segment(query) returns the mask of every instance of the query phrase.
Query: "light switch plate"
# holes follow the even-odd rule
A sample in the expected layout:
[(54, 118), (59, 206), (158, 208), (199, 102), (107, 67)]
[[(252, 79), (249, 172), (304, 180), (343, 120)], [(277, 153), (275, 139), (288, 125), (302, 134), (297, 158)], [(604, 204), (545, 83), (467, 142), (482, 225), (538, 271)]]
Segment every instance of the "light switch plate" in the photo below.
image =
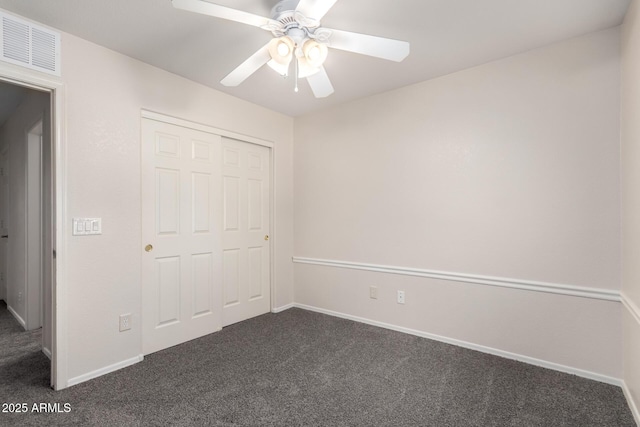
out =
[(73, 235), (76, 236), (97, 235), (101, 235), (102, 233), (101, 218), (73, 218)]

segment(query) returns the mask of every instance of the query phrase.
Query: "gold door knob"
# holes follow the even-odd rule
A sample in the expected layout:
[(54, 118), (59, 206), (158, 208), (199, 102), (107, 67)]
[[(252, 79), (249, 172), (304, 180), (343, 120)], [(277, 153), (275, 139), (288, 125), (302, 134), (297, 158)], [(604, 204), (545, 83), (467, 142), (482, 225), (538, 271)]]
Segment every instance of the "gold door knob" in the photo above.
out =
[(269, 240), (269, 235), (265, 235), (264, 240), (267, 241)]
[(151, 252), (153, 250), (153, 246), (151, 244), (147, 244), (145, 247), (145, 251), (147, 252)]

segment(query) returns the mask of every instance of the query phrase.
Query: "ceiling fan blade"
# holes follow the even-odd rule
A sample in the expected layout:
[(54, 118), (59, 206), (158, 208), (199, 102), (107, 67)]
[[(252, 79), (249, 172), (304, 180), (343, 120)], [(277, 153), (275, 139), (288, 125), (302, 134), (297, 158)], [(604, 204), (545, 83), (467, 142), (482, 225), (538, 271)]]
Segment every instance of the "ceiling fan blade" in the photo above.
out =
[(380, 58), (393, 61), (400, 62), (406, 58), (410, 52), (410, 45), (408, 42), (368, 35), (339, 30), (329, 29), (332, 33), (329, 39), (329, 47), (342, 50)]
[(245, 80), (268, 62), (272, 59), (269, 52), (269, 43), (260, 49), (224, 78), (221, 82), (224, 86), (238, 86)]
[(300, 13), (305, 17), (314, 19), (318, 21), (322, 19), (325, 15), (331, 8), (335, 4), (337, 0), (301, 0), (296, 9), (296, 11)]
[(253, 26), (260, 27), (276, 24), (278, 24), (277, 21), (242, 11), (204, 1), (198, 0), (171, 0), (173, 5), (175, 8), (197, 13), (238, 22)]
[(319, 72), (307, 77), (307, 80), (316, 98), (322, 98), (326, 97), (330, 95), (334, 92), (334, 89), (324, 67), (321, 67)]

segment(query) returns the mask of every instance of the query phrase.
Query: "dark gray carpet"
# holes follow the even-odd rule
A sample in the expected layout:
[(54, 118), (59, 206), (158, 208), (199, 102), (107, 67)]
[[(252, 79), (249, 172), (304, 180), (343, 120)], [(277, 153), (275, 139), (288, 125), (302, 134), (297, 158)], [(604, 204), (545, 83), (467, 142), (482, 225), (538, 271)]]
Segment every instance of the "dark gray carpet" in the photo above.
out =
[(48, 359), (29, 345), (20, 359), (15, 348), (29, 340), (7, 323), (5, 306), (0, 308), (2, 331), (0, 354), (0, 402), (45, 402), (70, 403), (71, 413), (37, 414), (0, 414), (0, 425), (26, 425), (141, 426), (153, 425), (274, 426), (635, 426), (620, 388), (569, 375), (416, 337), (293, 308), (277, 315), (269, 314), (231, 326), (218, 333), (148, 356), (139, 364), (59, 392), (48, 390)]

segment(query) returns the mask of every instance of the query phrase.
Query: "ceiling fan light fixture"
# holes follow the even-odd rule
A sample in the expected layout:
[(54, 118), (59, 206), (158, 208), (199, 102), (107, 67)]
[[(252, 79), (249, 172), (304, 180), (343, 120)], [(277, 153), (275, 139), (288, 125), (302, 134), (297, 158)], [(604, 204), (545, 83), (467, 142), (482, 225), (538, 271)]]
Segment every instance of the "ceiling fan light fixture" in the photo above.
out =
[(288, 67), (293, 57), (295, 45), (292, 39), (286, 36), (282, 36), (284, 37), (274, 38), (269, 44), (269, 53), (273, 61), (281, 65), (284, 65)]
[(302, 50), (306, 61), (311, 67), (316, 68), (323, 66), (328, 54), (328, 49), (326, 44), (320, 43), (314, 40), (310, 39), (303, 44)]
[(279, 56), (284, 57), (288, 56), (290, 52), (290, 50), (287, 44), (285, 43), (278, 43), (277, 48), (277, 52)]
[(410, 54), (410, 46), (409, 42), (321, 27), (320, 21), (338, 0), (279, 0), (272, 10), (271, 17), (265, 17), (213, 3), (211, 0), (170, 0), (175, 8), (258, 27), (270, 32), (274, 38), (238, 66), (220, 81), (225, 86), (234, 87), (239, 85), (263, 66), (267, 64), (282, 76), (288, 76), (294, 56), (295, 90), (298, 90), (298, 78), (306, 78), (316, 98), (323, 98), (332, 94), (334, 89), (323, 65), (327, 58), (328, 48), (341, 50), (397, 62), (403, 61)]

